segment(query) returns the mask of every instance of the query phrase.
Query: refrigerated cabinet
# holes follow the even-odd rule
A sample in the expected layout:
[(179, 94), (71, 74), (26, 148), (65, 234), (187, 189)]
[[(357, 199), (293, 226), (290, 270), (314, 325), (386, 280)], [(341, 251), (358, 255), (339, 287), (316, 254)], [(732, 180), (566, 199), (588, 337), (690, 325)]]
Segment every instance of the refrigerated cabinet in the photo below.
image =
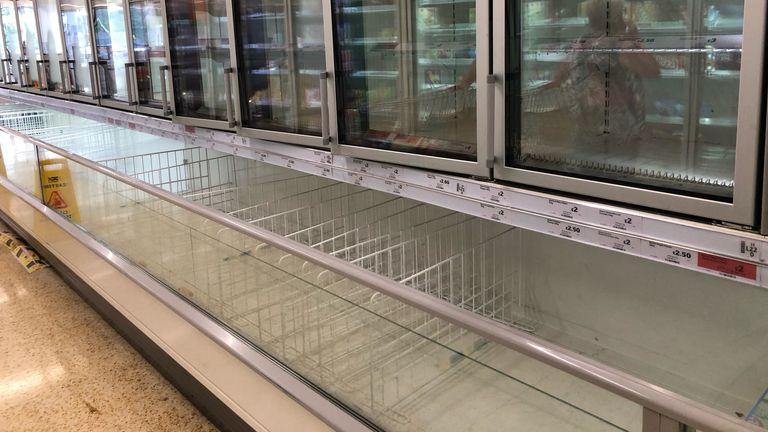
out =
[(487, 97), (489, 33), (483, 24), (488, 19), (489, 7), (488, 3), (463, 0), (439, 1), (429, 0), (368, 2), (362, 1), (338, 0), (331, 2), (334, 37), (333, 51), (328, 45), (330, 63), (334, 64), (335, 98), (331, 98), (332, 112), (337, 112), (338, 122), (333, 122), (332, 137), (343, 154), (440, 170), (489, 176), (490, 144), (488, 107), (481, 104)]
[(16, 10), (21, 38), (22, 58), (21, 66), (23, 70), (24, 89), (36, 92), (46, 89), (46, 79), (43, 66), (45, 62), (41, 54), (39, 33), (38, 28), (38, 17), (36, 7), (32, 0), (16, 0)]
[(134, 109), (133, 78), (135, 74), (132, 70), (136, 65), (132, 62), (132, 54), (129, 50), (130, 29), (127, 23), (123, 0), (97, 0), (92, 2), (92, 18), (96, 57), (96, 76), (98, 83), (97, 91), (102, 105), (125, 109)]
[(96, 103), (99, 96), (97, 89), (98, 81), (96, 74), (97, 61), (93, 51), (94, 45), (91, 28), (91, 12), (88, 6), (87, 0), (71, 0), (66, 3), (60, 3), (60, 9), (63, 35), (65, 46), (65, 58), (59, 63), (63, 66), (65, 78), (71, 98), (76, 100)]
[(4, 83), (5, 86), (16, 87), (23, 85), (21, 74), (20, 65), (22, 57), (20, 37), (18, 23), (16, 17), (14, 0), (2, 0), (0, 3), (0, 18), (2, 21), (4, 46), (2, 60)]
[(323, 122), (327, 117), (327, 99), (323, 3), (312, 0), (297, 0), (282, 2), (267, 0), (237, 0), (235, 4), (238, 68), (240, 85), (241, 133), (250, 136), (308, 145), (323, 146)]
[(163, 6), (160, 0), (129, 0), (128, 4), (131, 28), (131, 47), (133, 55), (135, 90), (134, 96), (138, 111), (143, 113), (166, 116), (171, 114), (168, 92), (167, 70), (168, 70), (166, 35), (165, 29), (166, 23), (163, 13)]
[(233, 77), (234, 67), (233, 54), (230, 50), (230, 41), (235, 39), (233, 35), (231, 2), (223, 0), (208, 0), (192, 2), (180, 0), (167, 0), (165, 4), (168, 23), (167, 27), (171, 65), (170, 69), (173, 85), (173, 101), (174, 119), (182, 123), (222, 129), (233, 129), (238, 123), (240, 109), (236, 105), (237, 79)]
[(40, 39), (41, 43), (41, 52), (42, 58), (41, 63), (42, 74), (45, 78), (45, 87), (48, 95), (60, 97), (64, 96), (67, 90), (65, 79), (66, 72), (63, 47), (63, 36), (60, 19), (58, 1), (56, 0), (39, 0), (36, 2), (38, 10)]
[(502, 126), (496, 129), (497, 158), (495, 176), (501, 179), (573, 193), (749, 225), (754, 225), (761, 116), (763, 55), (766, 2), (758, 0), (701, 1), (697, 0), (633, 1), (611, 0), (566, 1), (550, 0), (519, 0), (510, 2), (496, 1), (494, 5), (498, 12), (494, 20), (494, 74), (507, 78), (497, 86), (496, 120)]

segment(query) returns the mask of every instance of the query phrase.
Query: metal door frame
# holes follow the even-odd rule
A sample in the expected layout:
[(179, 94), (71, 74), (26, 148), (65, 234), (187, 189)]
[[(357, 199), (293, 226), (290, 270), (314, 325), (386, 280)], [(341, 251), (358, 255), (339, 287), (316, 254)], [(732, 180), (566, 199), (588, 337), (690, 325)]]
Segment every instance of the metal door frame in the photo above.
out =
[[(10, 56), (6, 61), (10, 60), (9, 65), (12, 72), (16, 67), (16, 74), (15, 76), (16, 82), (10, 83), (3, 82), (1, 86), (11, 89), (23, 91), (23, 80), (20, 67), (19, 69), (19, 59), (16, 59), (15, 65)], [(21, 37), (19, 25), (18, 16), (16, 9), (16, 0), (10, 0), (13, 5), (13, 15), (17, 31), (18, 48), (20, 55), (23, 54)], [(3, 22), (2, 15), (0, 12), (0, 26)], [(7, 49), (5, 45), (5, 39), (3, 39), (3, 46)]]
[[(161, 117), (171, 117), (170, 101), (167, 113), (164, 109), (146, 105), (142, 105), (139, 100), (138, 93), (138, 85), (137, 68), (134, 68), (133, 78), (134, 86), (134, 91), (135, 111), (141, 113)], [(163, 32), (164, 50), (165, 63), (163, 67), (167, 67), (170, 63), (169, 58), (169, 48), (167, 26), (168, 24), (165, 12), (165, 0), (160, 0), (160, 17), (163, 23), (164, 28)], [(130, 13), (130, 0), (126, 0), (128, 16), (127, 17), (131, 35), (129, 39), (129, 45), (133, 63), (136, 64), (133, 40), (133, 31)], [(171, 85), (167, 82), (168, 72), (161, 68), (160, 80), (165, 81), (164, 90), (165, 88), (165, 98), (169, 97), (168, 87)]]
[[(56, 17), (58, 25), (60, 41), (60, 45), (58, 47), (48, 47), (48, 62), (49, 68), (58, 68), (60, 72), (63, 72), (60, 61), (57, 48), (59, 49), (66, 48), (61, 45), (64, 43), (62, 31), (62, 26), (60, 0), (55, 0), (55, 9), (53, 13)], [(67, 89), (64, 75), (61, 76), (63, 93), (49, 89), (49, 76), (46, 71), (45, 78), (46, 78), (45, 95), (57, 98), (69, 98), (66, 89)], [(41, 57), (43, 54), (42, 34), (39, 15), (40, 7), (39, 0), (33, 0), (37, 22), (38, 36), (41, 53)]]
[[(494, 135), (489, 131), (493, 129), (493, 94), (490, 90), (496, 78), (490, 74), (491, 53), (490, 48), (490, 31), (491, 25), (490, 0), (479, 0), (475, 1), (476, 13), (476, 40), (477, 112), (477, 161), (465, 161), (449, 158), (362, 147), (339, 142), (338, 105), (336, 60), (333, 8), (330, 1), (323, 1), (325, 30), (326, 62), (329, 71), (328, 88), (328, 103), (330, 115), (330, 139), (333, 153), (342, 155), (397, 164), (415, 166), (428, 169), (485, 177), (490, 177), (493, 161)], [(410, 1), (399, 1), (398, 5), (410, 6)], [(408, 71), (400, 71), (404, 76)]]
[[(40, 54), (40, 59), (32, 59), (27, 56), (27, 68), (37, 68), (39, 63), (43, 61), (42, 40), (40, 34), (39, 15), (37, 7), (37, 0), (30, 0), (31, 3), (35, 21), (36, 36), (38, 47), (38, 51)], [(23, 87), (23, 90), (29, 93), (47, 95), (48, 76), (43, 71), (42, 69), (38, 69), (38, 80), (41, 88), (34, 88), (33, 86)], [(16, 10), (17, 20), (19, 23), (19, 29), (21, 29), (20, 24), (20, 20), (18, 17), (18, 0), (14, 0)], [(43, 81), (43, 75), (45, 75), (45, 81)], [(35, 62), (33, 64), (29, 62)]]
[[(565, 192), (652, 208), (752, 226), (757, 222), (756, 217), (758, 171), (761, 140), (760, 133), (763, 118), (761, 111), (763, 92), (756, 89), (754, 85), (763, 85), (763, 54), (767, 9), (765, 0), (745, 0), (742, 65), (740, 83), (737, 127), (734, 198), (732, 203), (727, 203), (678, 194), (571, 177), (564, 174), (553, 174), (506, 166), (505, 79), (499, 80), (496, 90), (495, 125), (496, 160), (494, 173), (498, 179)], [(494, 45), (494, 58), (505, 60), (494, 63), (494, 75), (506, 78), (506, 23), (507, 9), (505, 0), (493, 0), (495, 15), (493, 21)]]
[(228, 102), (232, 107), (232, 113), (234, 124), (230, 125), (227, 121), (195, 118), (177, 115), (177, 110), (175, 104), (175, 99), (176, 89), (174, 88), (173, 71), (169, 31), (170, 26), (165, 1), (161, 2), (163, 6), (163, 16), (165, 20), (165, 32), (167, 44), (166, 48), (166, 52), (168, 71), (167, 77), (170, 77), (168, 84), (172, 113), (171, 118), (174, 123), (190, 126), (231, 131), (237, 131), (240, 119), (239, 87), (237, 78), (236, 49), (236, 43), (233, 43), (235, 34), (233, 18), (233, 6), (231, 0), (221, 0), (225, 2), (227, 17), (227, 31), (229, 42), (229, 46), (230, 68), (225, 69), (225, 76), (228, 72), (230, 76), (230, 94), (224, 96), (229, 98)]
[[(70, 100), (71, 96), (70, 92), (71, 84), (69, 81), (69, 65), (65, 68), (61, 66), (68, 61), (67, 55), (65, 34), (63, 28), (63, 22), (61, 8), (61, 0), (55, 0), (56, 8), (55, 13), (58, 24), (60, 43), (60, 47), (62, 50), (63, 60), (56, 52), (56, 61), (55, 66), (51, 64), (51, 67), (57, 67), (62, 75), (61, 77), (62, 83), (62, 92), (54, 91), (49, 89), (46, 95), (52, 97)], [(51, 56), (49, 51), (49, 61)]]
[[(93, 65), (93, 61), (96, 57), (95, 52), (95, 44), (92, 26), (93, 21), (92, 16), (92, 6), (90, 0), (84, 0), (88, 23), (86, 27), (89, 34), (91, 60), (87, 66), (89, 73), (89, 78), (92, 89), (92, 95), (87, 95), (77, 94), (72, 92), (73, 85), (78, 84), (70, 81), (68, 65), (67, 66), (67, 91), (70, 100), (88, 103), (98, 105), (99, 101), (99, 87), (98, 77), (94, 76), (95, 72)], [(65, 58), (63, 61), (68, 61), (75, 62), (75, 71), (77, 68), (77, 59), (69, 59), (68, 56), (66, 34), (63, 27), (63, 21), (61, 5), (61, 0), (58, 0), (60, 26), (62, 34), (62, 44), (64, 44), (64, 49), (63, 54)]]
[[(312, 147), (316, 147), (328, 149), (328, 142), (321, 136), (308, 135), (291, 132), (287, 132), (243, 126), (242, 121), (242, 112), (240, 112), (240, 121), (237, 129), (237, 133), (243, 136), (260, 139), (275, 141)], [(286, 22), (294, 20), (289, 7), (290, 2), (285, 2), (286, 6)], [(238, 99), (238, 107), (242, 110), (243, 104), (247, 104), (247, 101), (242, 101), (239, 90), (234, 97)], [(287, 43), (293, 43), (293, 38), (289, 42), (287, 38), (293, 36), (286, 28), (286, 39)], [(323, 71), (317, 78), (322, 84), (325, 80)], [(326, 17), (325, 11), (323, 6), (322, 18), (324, 30)], [(324, 32), (324, 41), (325, 49), (328, 49), (327, 39)], [(234, 16), (234, 3), (241, 0), (233, 0), (233, 18)], [(239, 60), (237, 52), (235, 52), (235, 61)], [(326, 61), (325, 70), (329, 70), (326, 56)], [(327, 101), (321, 101), (321, 104), (327, 105)], [(233, 23), (233, 25), (239, 27), (239, 23)], [(236, 76), (239, 83), (239, 74), (234, 76)], [(321, 109), (327, 109), (327, 107), (321, 107)], [(295, 76), (291, 79), (295, 81)]]
[[(126, 85), (126, 89), (127, 101), (121, 101), (105, 98), (101, 92), (102, 76), (101, 68), (97, 67), (95, 74), (98, 87), (98, 97), (99, 105), (126, 111), (135, 111), (136, 109), (134, 101), (136, 96), (134, 90), (135, 74), (126, 73), (127, 80)], [(134, 61), (131, 41), (132, 35), (130, 27), (127, 6), (127, 0), (120, 0), (121, 5), (123, 12), (124, 23), (129, 64), (124, 65), (125, 69), (129, 69), (135, 64)], [(90, 26), (93, 44), (94, 60), (98, 62), (98, 52), (96, 44), (94, 23), (94, 17), (93, 2), (89, 0), (90, 8)], [(112, 62), (115, 63), (114, 54)], [(110, 42), (112, 34), (110, 30)]]

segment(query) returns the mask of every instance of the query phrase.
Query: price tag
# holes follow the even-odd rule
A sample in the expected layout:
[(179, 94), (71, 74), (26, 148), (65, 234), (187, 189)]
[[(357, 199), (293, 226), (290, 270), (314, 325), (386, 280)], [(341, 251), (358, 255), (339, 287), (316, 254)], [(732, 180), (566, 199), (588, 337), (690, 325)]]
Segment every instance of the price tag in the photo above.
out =
[(316, 168), (318, 172), (318, 175), (320, 175), (324, 177), (332, 177), (333, 175), (331, 167), (319, 165), (315, 165)]
[(642, 218), (638, 216), (628, 215), (622, 213), (606, 210), (599, 210), (598, 217), (600, 224), (612, 228), (621, 230), (639, 232), (642, 228)]
[(757, 281), (757, 265), (719, 256), (712, 255), (704, 253), (699, 253), (697, 264), (701, 268), (715, 271), (725, 276), (742, 278), (753, 281)]
[(549, 199), (548, 204), (549, 213), (550, 213), (556, 216), (570, 219), (574, 219), (580, 216), (582, 210), (580, 206), (573, 203), (570, 203), (563, 201)]
[(486, 200), (492, 202), (497, 203), (501, 203), (505, 195), (505, 191), (485, 185), (480, 185), (479, 187), (481, 191), (482, 196), (484, 196)]
[(433, 187), (439, 190), (447, 191), (451, 191), (454, 181), (448, 178), (443, 177), (430, 174), (428, 174), (428, 178), (432, 181)]
[(389, 181), (385, 181), (385, 184), (388, 191), (395, 194), (400, 195), (404, 193), (405, 186), (402, 183)]
[(652, 258), (685, 267), (694, 268), (697, 266), (697, 252), (688, 250), (683, 248), (679, 248), (664, 244), (651, 241), (647, 243), (646, 254)]
[(507, 210), (490, 205), (480, 203), (480, 210), (481, 216), (485, 218), (490, 219), (497, 221), (502, 222), (506, 219), (507, 215)]
[(352, 169), (353, 169), (359, 172), (366, 173), (368, 172), (371, 166), (371, 162), (360, 159), (353, 159), (352, 162)]
[(551, 219), (547, 219), (548, 231), (553, 234), (572, 239), (579, 239), (583, 237), (584, 232), (582, 227), (572, 224)]
[(269, 158), (268, 154), (261, 152), (263, 153), (259, 153), (257, 159), (262, 162), (267, 162)]
[(599, 230), (597, 234), (597, 242), (602, 246), (625, 252), (635, 252), (640, 245), (641, 241), (637, 239), (606, 231)]
[(356, 185), (361, 186), (363, 186), (366, 178), (358, 173), (352, 172), (348, 172), (348, 177), (349, 181)]
[(288, 168), (293, 168), (295, 161), (294, 159), (285, 157), (281, 157), (282, 161), (282, 165)]

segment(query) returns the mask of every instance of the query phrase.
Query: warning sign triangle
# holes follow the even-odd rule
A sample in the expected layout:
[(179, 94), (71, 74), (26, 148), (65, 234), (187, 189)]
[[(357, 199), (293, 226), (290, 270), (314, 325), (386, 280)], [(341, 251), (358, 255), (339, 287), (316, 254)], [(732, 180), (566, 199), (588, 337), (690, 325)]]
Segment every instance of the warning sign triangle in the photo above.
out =
[(68, 207), (68, 205), (61, 196), (58, 191), (53, 191), (47, 203), (49, 207), (59, 210), (64, 209)]

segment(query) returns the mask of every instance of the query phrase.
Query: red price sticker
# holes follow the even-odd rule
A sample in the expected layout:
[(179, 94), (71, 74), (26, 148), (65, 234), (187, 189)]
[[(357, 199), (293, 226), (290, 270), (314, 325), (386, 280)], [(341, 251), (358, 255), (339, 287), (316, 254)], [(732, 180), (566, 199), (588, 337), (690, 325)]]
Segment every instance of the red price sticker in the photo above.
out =
[(699, 253), (698, 258), (698, 265), (700, 268), (704, 268), (726, 274), (740, 277), (751, 280), (757, 280), (757, 265), (743, 262), (738, 260), (712, 255), (703, 253)]

